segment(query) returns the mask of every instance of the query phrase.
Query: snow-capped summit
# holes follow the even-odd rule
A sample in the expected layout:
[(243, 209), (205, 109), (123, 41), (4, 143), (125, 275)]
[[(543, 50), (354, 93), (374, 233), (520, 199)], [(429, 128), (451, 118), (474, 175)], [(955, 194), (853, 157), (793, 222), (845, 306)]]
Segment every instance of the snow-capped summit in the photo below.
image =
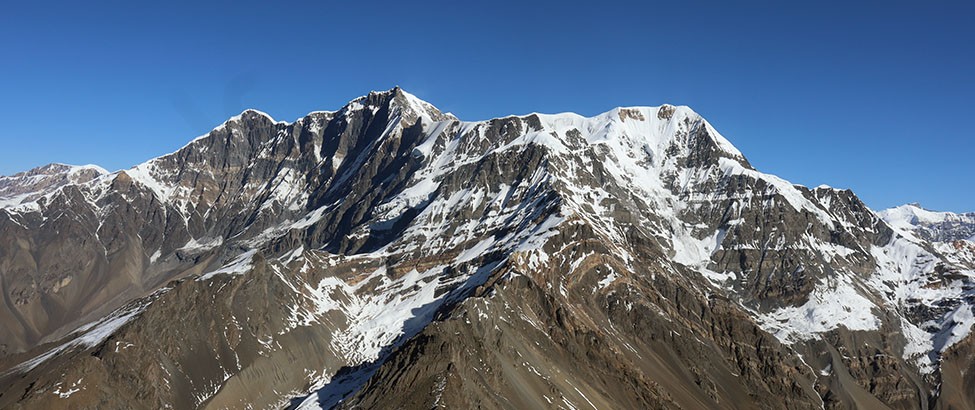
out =
[(959, 214), (950, 212), (941, 212), (924, 209), (917, 202), (880, 211), (879, 215), (893, 227), (908, 232), (925, 240), (937, 242), (948, 242), (956, 240), (973, 240), (975, 236), (975, 212)]

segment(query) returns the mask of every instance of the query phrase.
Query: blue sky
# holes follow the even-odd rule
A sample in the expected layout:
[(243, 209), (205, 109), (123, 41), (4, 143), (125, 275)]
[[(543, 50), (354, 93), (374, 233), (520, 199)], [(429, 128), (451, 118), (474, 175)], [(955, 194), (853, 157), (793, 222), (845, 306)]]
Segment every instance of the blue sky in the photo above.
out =
[(114, 171), (175, 150), (245, 108), (256, 108), (288, 122), (313, 110), (336, 109), (355, 96), (396, 85), (468, 121), (531, 112), (576, 112), (590, 116), (620, 105), (687, 104), (703, 115), (760, 169), (797, 183), (851, 188), (875, 209), (916, 201), (936, 210), (975, 211), (974, 135), (969, 125), (975, 106), (975, 7), (972, 2), (733, 2), (610, 2), (550, 3), (496, 2), (474, 5), (463, 2), (343, 2), (327, 4), (253, 2), (139, 4), (97, 1), (89, 3), (11, 2), (0, 12), (0, 174), (10, 174), (50, 162), (95, 163)]

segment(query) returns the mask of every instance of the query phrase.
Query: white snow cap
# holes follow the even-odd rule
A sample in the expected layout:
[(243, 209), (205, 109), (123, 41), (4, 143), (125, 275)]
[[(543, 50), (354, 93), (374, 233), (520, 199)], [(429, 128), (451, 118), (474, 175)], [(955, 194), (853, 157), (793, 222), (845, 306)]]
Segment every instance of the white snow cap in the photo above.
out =
[(893, 227), (898, 229), (910, 231), (922, 224), (936, 224), (944, 222), (951, 219), (958, 219), (961, 215), (957, 213), (932, 211), (922, 208), (919, 203), (910, 203), (878, 212), (878, 215), (886, 222)]

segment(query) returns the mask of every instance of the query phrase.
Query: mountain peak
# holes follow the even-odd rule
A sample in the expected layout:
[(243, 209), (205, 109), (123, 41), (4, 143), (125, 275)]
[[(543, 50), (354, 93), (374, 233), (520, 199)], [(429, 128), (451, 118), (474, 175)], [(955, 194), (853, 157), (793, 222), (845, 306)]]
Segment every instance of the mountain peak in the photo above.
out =
[(93, 164), (79, 165), (74, 165), (56, 162), (54, 162), (9, 176), (1, 177), (4, 178), (8, 178), (26, 176), (55, 175), (56, 174), (66, 173), (75, 174), (81, 172), (89, 172), (101, 175), (109, 173), (108, 171), (101, 167)]
[(262, 111), (252, 108), (248, 108), (243, 111), (237, 117), (243, 118), (246, 117), (253, 117), (257, 116), (260, 117), (264, 117), (276, 123), (285, 121), (279, 121), (275, 120), (272, 116)]
[(386, 108), (391, 116), (400, 116), (400, 122), (404, 127), (412, 126), (418, 119), (423, 118), (430, 122), (453, 120), (458, 119), (451, 114), (445, 114), (433, 105), (404, 90), (400, 86), (396, 86), (391, 89), (383, 91), (372, 91), (366, 95), (350, 101), (340, 112), (349, 113), (369, 108), (374, 114), (382, 108)]
[(26, 207), (33, 210), (32, 202), (67, 185), (86, 183), (109, 173), (104, 168), (94, 165), (83, 165), (79, 166), (60, 163), (52, 163), (10, 176), (0, 177), (0, 208)]
[(891, 226), (911, 236), (917, 236), (926, 240), (937, 241), (946, 241), (962, 239), (973, 239), (975, 234), (975, 213), (959, 213), (934, 211), (923, 208), (919, 203), (915, 202), (877, 212), (879, 216)]

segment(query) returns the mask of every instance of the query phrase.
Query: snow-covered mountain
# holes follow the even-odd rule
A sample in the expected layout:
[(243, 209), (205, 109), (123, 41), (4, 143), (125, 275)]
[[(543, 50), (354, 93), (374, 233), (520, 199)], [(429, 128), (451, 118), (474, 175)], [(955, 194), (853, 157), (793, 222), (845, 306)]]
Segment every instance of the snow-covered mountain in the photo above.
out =
[(39, 201), (46, 195), (54, 193), (64, 186), (82, 184), (109, 173), (102, 168), (94, 165), (76, 166), (54, 163), (11, 176), (0, 176), (0, 208), (20, 210), (36, 209)]
[(397, 88), (360, 97), (336, 112), (315, 112), (288, 124), (249, 109), (171, 154), (119, 172), (55, 166), (0, 179), (0, 272), (5, 304), (0, 407), (273, 408), (292, 407), (716, 408), (736, 406), (770, 408), (949, 408), (974, 402), (975, 260), (970, 215), (937, 214), (915, 208), (872, 212), (850, 191), (799, 186), (753, 168), (739, 150), (689, 107), (620, 107), (596, 116), (533, 114), (466, 123)]
[(975, 241), (975, 213), (958, 214), (949, 212), (939, 212), (923, 209), (917, 204), (907, 204), (880, 212), (881, 217), (891, 226), (928, 241), (937, 242), (948, 242), (962, 240)]

